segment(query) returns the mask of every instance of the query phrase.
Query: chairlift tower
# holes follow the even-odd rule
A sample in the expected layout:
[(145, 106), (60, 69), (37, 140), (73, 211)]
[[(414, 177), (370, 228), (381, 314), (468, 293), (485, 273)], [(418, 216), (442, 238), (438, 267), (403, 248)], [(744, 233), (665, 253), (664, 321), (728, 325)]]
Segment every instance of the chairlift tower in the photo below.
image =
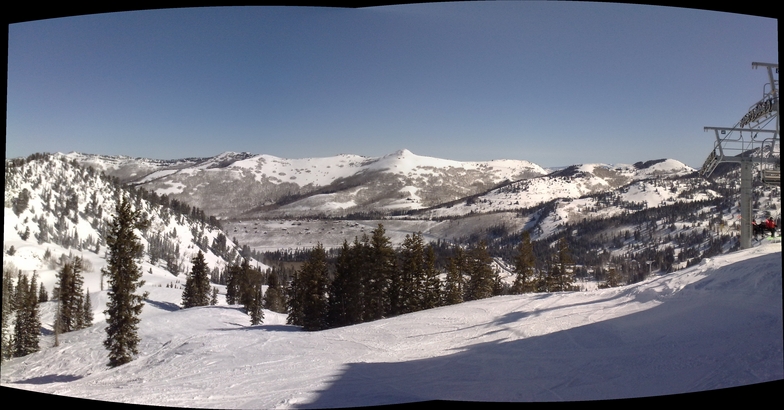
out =
[(704, 127), (704, 131), (713, 130), (716, 138), (713, 149), (709, 154), (700, 171), (702, 177), (709, 177), (720, 163), (739, 163), (741, 167), (741, 229), (740, 248), (746, 249), (751, 247), (752, 227), (752, 181), (754, 168), (758, 167), (761, 181), (766, 184), (780, 186), (780, 148), (778, 64), (753, 62), (752, 68), (762, 67), (767, 70), (768, 82), (763, 88), (763, 98), (751, 106), (747, 114), (732, 127)]

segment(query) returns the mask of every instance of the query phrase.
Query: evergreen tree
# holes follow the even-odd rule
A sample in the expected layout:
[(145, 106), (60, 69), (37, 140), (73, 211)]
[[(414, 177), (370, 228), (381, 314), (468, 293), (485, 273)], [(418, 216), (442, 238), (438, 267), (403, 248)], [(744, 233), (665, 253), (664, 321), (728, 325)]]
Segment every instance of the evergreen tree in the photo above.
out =
[[(231, 305), (237, 304), (241, 304), (246, 312), (251, 315), (252, 325), (259, 324), (263, 318), (262, 305), (262, 295), (261, 288), (263, 278), (261, 272), (257, 269), (251, 268), (248, 259), (243, 259), (241, 265), (233, 264), (228, 267), (226, 275), (227, 279), (227, 283), (226, 287), (227, 291), (226, 296), (227, 303)], [(254, 322), (257, 318), (259, 322)]]
[(109, 351), (109, 366), (114, 367), (130, 362), (138, 352), (139, 337), (137, 333), (140, 320), (139, 316), (144, 305), (144, 301), (148, 294), (138, 295), (134, 293), (144, 284), (141, 269), (137, 266), (136, 258), (143, 248), (134, 232), (134, 228), (143, 228), (146, 221), (142, 220), (139, 210), (133, 210), (129, 199), (123, 195), (116, 203), (115, 217), (108, 230), (106, 239), (108, 255), (108, 264), (101, 272), (107, 277), (109, 286), (107, 308), (104, 312), (107, 317), (107, 337), (104, 341), (104, 345)]
[(82, 287), (83, 281), (80, 273), (82, 269), (82, 264), (81, 259), (77, 259), (72, 262), (65, 262), (57, 276), (58, 280), (57, 291), (57, 296), (59, 303), (59, 307), (56, 320), (59, 326), (59, 331), (63, 333), (73, 331), (81, 328), (83, 316), (82, 313), (84, 304)]
[(290, 282), (286, 290), (287, 320), (287, 324), (302, 326), (304, 317), (302, 300), (303, 300), (302, 291), (303, 293), (304, 288), (301, 284), (300, 276), (300, 272), (296, 272), (294, 277)]
[(347, 317), (348, 303), (348, 295), (346, 291), (347, 283), (351, 274), (350, 267), (351, 248), (345, 239), (336, 261), (335, 268), (335, 276), (329, 287), (329, 295), (328, 300), (329, 304), (328, 311), (328, 323), (330, 327), (341, 327), (349, 324)]
[(18, 216), (26, 209), (29, 203), (31, 196), (29, 191), (27, 188), (23, 188), (18, 197), (12, 200), (12, 209), (14, 213)]
[(85, 293), (83, 306), (82, 313), (82, 328), (84, 328), (92, 326), (94, 317), (93, 314), (92, 306), (90, 298), (89, 289), (87, 289)]
[(205, 261), (203, 252), (199, 250), (196, 256), (192, 257), (192, 269), (186, 280), (182, 303), (184, 308), (188, 308), (198, 306), (208, 306), (210, 299), (210, 294), (209, 269)]
[(619, 286), (620, 282), (620, 275), (614, 267), (610, 267), (606, 275), (606, 282), (598, 287), (602, 288), (606, 288), (615, 287)]
[(497, 274), (492, 268), (492, 259), (489, 254), (484, 240), (480, 242), (476, 247), (470, 251), (468, 261), (469, 280), (466, 286), (466, 300), (476, 300), (486, 298), (493, 296), (494, 285)]
[(259, 281), (258, 285), (253, 288), (254, 293), (253, 297), (249, 301), (247, 306), (246, 304), (246, 309), (251, 318), (251, 325), (255, 326), (261, 324), (264, 318), (264, 314), (262, 308), (262, 300), (263, 296), (261, 283)]
[(365, 309), (364, 316), (364, 321), (381, 319), (390, 312), (390, 280), (396, 271), (396, 255), (390, 240), (386, 235), (382, 224), (378, 224), (378, 227), (371, 232), (366, 262), (367, 269), (363, 286), (365, 299), (364, 305)]
[(571, 256), (570, 256), (567, 242), (565, 236), (558, 240), (558, 249), (557, 258), (553, 266), (552, 283), (553, 285), (550, 291), (568, 291), (573, 290), (574, 275)]
[(445, 305), (451, 305), (461, 303), (463, 302), (464, 285), (463, 268), (462, 268), (465, 264), (465, 256), (463, 250), (458, 246), (456, 246), (455, 255), (447, 259), (447, 269), (446, 278), (444, 286), (443, 303)]
[(263, 278), (261, 272), (257, 269), (251, 267), (249, 263), (248, 259), (244, 259), (240, 267), (237, 275), (235, 275), (238, 291), (239, 301), (243, 306), (246, 311), (251, 317), (251, 324), (256, 325), (260, 324), (264, 317), (262, 309), (262, 299), (263, 295), (262, 288), (262, 282)]
[(26, 347), (25, 342), (28, 338), (26, 332), (28, 331), (27, 316), (25, 312), (27, 301), (27, 293), (29, 289), (29, 282), (27, 276), (20, 272), (17, 281), (13, 305), (16, 313), (14, 327), (14, 331), (12, 340), (13, 344), (13, 357), (20, 357), (26, 355)]
[(218, 301), (218, 297), (219, 291), (217, 287), (213, 287), (212, 290), (212, 295), (210, 301), (210, 305), (213, 306), (217, 305)]
[(15, 310), (13, 301), (14, 297), (13, 270), (12, 265), (8, 265), (4, 264), (3, 268), (2, 289), (2, 343), (0, 357), (4, 360), (12, 356), (12, 339), (11, 322), (12, 314)]
[(286, 311), (284, 294), (278, 275), (275, 269), (271, 269), (268, 275), (267, 282), (267, 288), (263, 300), (263, 307), (274, 312), (283, 313)]
[(232, 305), (236, 304), (238, 300), (239, 294), (240, 266), (235, 264), (231, 264), (226, 268), (226, 272), (224, 276), (226, 281), (226, 298), (227, 304)]
[(421, 309), (425, 276), (424, 246), (421, 233), (417, 233), (411, 236), (407, 235), (403, 242), (400, 254), (400, 265), (401, 269), (400, 274), (401, 279), (399, 289), (399, 299), (391, 301), (392, 314), (413, 312)]
[(424, 281), (420, 309), (430, 309), (440, 306), (441, 294), (441, 281), (439, 277), (439, 273), (436, 267), (436, 260), (435, 251), (432, 246), (428, 246), (426, 250), (424, 264)]
[(14, 336), (14, 357), (21, 357), (39, 351), (40, 328), (41, 326), (38, 308), (37, 293), (38, 284), (37, 283), (36, 275), (34, 274), (29, 284), (26, 275), (21, 275), (17, 287), (17, 293), (18, 307), (16, 313), (16, 324)]
[(41, 283), (39, 288), (38, 297), (39, 303), (47, 302), (49, 298), (48, 292), (47, 292), (45, 287), (44, 287), (43, 283)]
[(338, 256), (335, 267), (335, 277), (330, 285), (329, 296), (329, 327), (337, 327), (360, 323), (362, 322), (363, 303), (362, 284), (359, 266), (361, 255), (364, 251), (363, 246), (355, 237), (353, 248), (345, 240)]
[(349, 251), (348, 266), (349, 275), (344, 288), (347, 299), (346, 302), (346, 319), (348, 324), (356, 324), (364, 322), (368, 318), (366, 302), (367, 303), (366, 292), (367, 278), (370, 267), (370, 253), (369, 238), (365, 234), (361, 241), (356, 235)]
[(514, 264), (516, 276), (514, 283), (511, 290), (512, 294), (519, 294), (531, 292), (535, 291), (535, 281), (534, 277), (535, 271), (535, 258), (529, 232), (525, 231), (522, 235), (522, 239), (514, 259)]
[(303, 265), (293, 282), (291, 295), (293, 299), (289, 309), (289, 321), (293, 324), (300, 324), (307, 331), (319, 330), (327, 328), (328, 298), (327, 300), (328, 280), (328, 267), (326, 259), (326, 252), (320, 243), (311, 252), (309, 259)]

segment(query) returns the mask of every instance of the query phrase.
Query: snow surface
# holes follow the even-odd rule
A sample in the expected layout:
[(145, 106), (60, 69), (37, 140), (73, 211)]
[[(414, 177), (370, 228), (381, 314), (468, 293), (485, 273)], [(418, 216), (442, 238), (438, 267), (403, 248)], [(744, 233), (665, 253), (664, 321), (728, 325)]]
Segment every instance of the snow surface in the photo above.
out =
[(586, 292), (547, 293), (497, 297), (429, 310), (363, 324), (317, 332), (306, 332), (285, 323), (285, 315), (265, 311), (264, 325), (249, 326), (249, 317), (236, 306), (223, 305), (180, 310), (181, 290), (147, 285), (151, 293), (142, 315), (140, 355), (131, 363), (112, 369), (106, 368), (107, 356), (102, 344), (106, 324), (97, 317), (93, 327), (61, 335), (59, 347), (52, 347), (52, 335), (41, 338), (42, 351), (2, 364), (2, 386), (67, 396), (147, 405), (217, 408), (315, 408), (365, 406), (435, 400), (502, 401), (565, 401), (643, 397), (718, 389), (784, 379), (781, 243), (764, 242), (761, 246), (704, 260), (697, 266), (623, 287)]

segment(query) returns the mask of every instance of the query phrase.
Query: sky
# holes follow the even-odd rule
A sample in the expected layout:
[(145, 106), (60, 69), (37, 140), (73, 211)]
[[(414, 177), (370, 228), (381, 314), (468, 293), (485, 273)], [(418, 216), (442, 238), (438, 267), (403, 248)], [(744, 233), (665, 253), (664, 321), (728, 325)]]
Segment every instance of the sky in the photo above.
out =
[(751, 62), (778, 63), (777, 19), (713, 11), (630, 4), (551, 2), (469, 2), (463, 3), (409, 4), (354, 9), (268, 6), (165, 9), (87, 15), (9, 24), (8, 38), (6, 159), (40, 152), (78, 152), (164, 159), (213, 156), (225, 151), (248, 152), (288, 158), (323, 157), (346, 153), (377, 157), (405, 148), (416, 154), (463, 161), (522, 159), (547, 167), (596, 162), (616, 164), (671, 157), (698, 168), (713, 147), (714, 135), (703, 130), (705, 126), (731, 127), (762, 97), (767, 75), (763, 69), (752, 70)]

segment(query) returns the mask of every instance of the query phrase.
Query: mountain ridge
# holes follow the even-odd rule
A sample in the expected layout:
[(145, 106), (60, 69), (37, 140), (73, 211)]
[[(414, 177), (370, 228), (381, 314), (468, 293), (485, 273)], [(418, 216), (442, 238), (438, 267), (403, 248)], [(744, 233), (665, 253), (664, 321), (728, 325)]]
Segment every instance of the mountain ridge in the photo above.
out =
[[(687, 174), (695, 170), (676, 160), (668, 159), (651, 160), (630, 165), (580, 164), (553, 171), (525, 160), (458, 161), (417, 155), (406, 148), (380, 157), (368, 157), (352, 154), (341, 154), (329, 157), (288, 159), (266, 154), (227, 151), (213, 157), (170, 160), (135, 159), (75, 153), (59, 154), (83, 164), (93, 166), (130, 184), (137, 185), (154, 192), (188, 200), (208, 212), (224, 219), (241, 218), (311, 217), (318, 216), (338, 217), (354, 213), (390, 213), (430, 208), (491, 190), (508, 183), (545, 177), (552, 179), (561, 176), (591, 176), (580, 191), (581, 196), (646, 178)], [(227, 191), (226, 184), (231, 184), (235, 189)]]

